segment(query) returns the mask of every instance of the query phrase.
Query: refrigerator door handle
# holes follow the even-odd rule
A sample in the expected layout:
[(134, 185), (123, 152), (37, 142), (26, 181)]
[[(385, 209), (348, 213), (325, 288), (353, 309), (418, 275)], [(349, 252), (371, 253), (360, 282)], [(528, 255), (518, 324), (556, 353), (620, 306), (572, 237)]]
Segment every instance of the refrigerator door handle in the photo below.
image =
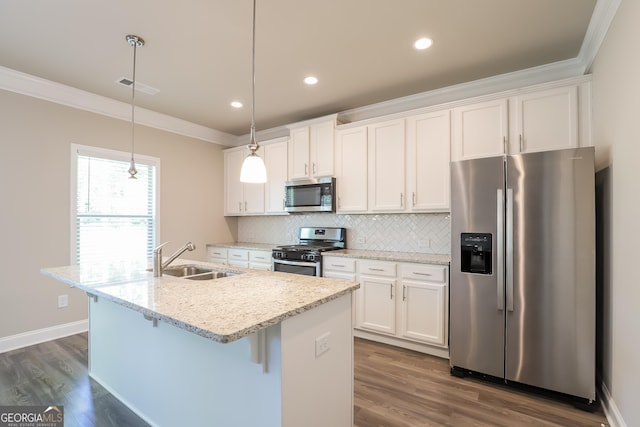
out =
[(504, 206), (503, 189), (497, 189), (497, 205), (496, 209), (497, 225), (497, 283), (497, 309), (501, 311), (504, 310), (504, 230)]
[(514, 237), (513, 228), (514, 221), (513, 214), (513, 190), (509, 188), (506, 191), (506, 237), (505, 241), (506, 249), (506, 299), (507, 311), (513, 311), (514, 309), (513, 305), (514, 279), (514, 258), (513, 241)]

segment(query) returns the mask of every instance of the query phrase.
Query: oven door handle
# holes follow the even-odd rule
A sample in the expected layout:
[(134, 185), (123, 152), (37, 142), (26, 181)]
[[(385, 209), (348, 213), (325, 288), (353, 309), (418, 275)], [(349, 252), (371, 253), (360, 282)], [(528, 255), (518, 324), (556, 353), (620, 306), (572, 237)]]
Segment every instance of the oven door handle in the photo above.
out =
[(273, 262), (276, 263), (289, 265), (298, 266), (305, 266), (314, 267), (318, 264), (316, 262), (302, 261), (294, 261), (280, 260), (274, 259)]

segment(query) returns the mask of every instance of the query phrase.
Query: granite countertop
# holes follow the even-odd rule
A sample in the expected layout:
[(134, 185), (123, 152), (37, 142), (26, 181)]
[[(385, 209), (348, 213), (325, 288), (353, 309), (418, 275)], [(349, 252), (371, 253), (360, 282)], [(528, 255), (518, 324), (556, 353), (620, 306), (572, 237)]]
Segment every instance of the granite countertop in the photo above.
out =
[(223, 243), (207, 244), (206, 247), (221, 247), (233, 249), (263, 250), (270, 251), (279, 245), (274, 244), (262, 243), (240, 242), (233, 242), (231, 243)]
[(399, 262), (406, 262), (445, 265), (450, 264), (450, 255), (440, 254), (432, 254), (409, 252), (376, 251), (366, 250), (342, 249), (344, 250), (340, 250), (330, 251), (322, 253), (323, 256), (332, 256), (377, 260)]
[(353, 291), (358, 288), (359, 284), (341, 280), (224, 266), (219, 264), (179, 259), (170, 265), (191, 264), (213, 268), (218, 271), (235, 271), (243, 274), (212, 280), (192, 280), (165, 275), (157, 278), (145, 266), (128, 264), (70, 266), (41, 269), (42, 273), (55, 279), (83, 290), (88, 294), (109, 300), (149, 316), (217, 342), (228, 343), (275, 324)]

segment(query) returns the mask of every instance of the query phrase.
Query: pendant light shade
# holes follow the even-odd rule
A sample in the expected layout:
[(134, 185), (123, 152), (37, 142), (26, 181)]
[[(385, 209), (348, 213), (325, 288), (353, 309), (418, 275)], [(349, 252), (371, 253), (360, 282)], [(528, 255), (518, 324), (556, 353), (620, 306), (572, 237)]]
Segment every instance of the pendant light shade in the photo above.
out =
[(136, 52), (138, 47), (143, 47), (145, 42), (141, 37), (134, 35), (127, 35), (126, 38), (127, 42), (133, 47), (133, 62), (132, 85), (131, 108), (131, 155), (130, 166), (128, 170), (129, 175), (129, 179), (136, 179), (137, 170), (135, 166), (134, 153), (135, 127), (135, 105), (136, 71)]
[(255, 152), (251, 152), (245, 159), (242, 166), (241, 171), (240, 181), (244, 183), (265, 183), (267, 178), (266, 173), (266, 169), (265, 165), (263, 161)]
[(266, 168), (263, 159), (258, 156), (256, 152), (259, 148), (255, 133), (255, 45), (256, 11), (256, 0), (253, 0), (252, 42), (252, 102), (251, 119), (250, 142), (247, 146), (251, 152), (245, 159), (241, 168), (240, 181), (244, 183), (264, 183), (267, 181)]

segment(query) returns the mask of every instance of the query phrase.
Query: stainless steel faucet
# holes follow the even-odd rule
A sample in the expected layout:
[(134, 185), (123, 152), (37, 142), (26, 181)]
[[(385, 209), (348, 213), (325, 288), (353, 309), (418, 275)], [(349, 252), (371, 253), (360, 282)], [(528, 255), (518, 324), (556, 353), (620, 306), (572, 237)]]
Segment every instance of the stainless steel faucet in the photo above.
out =
[(162, 263), (162, 247), (170, 242), (165, 242), (160, 245), (154, 249), (153, 268), (153, 273), (154, 277), (161, 277), (163, 272), (168, 266), (172, 262), (183, 253), (188, 250), (192, 251), (196, 249), (195, 245), (191, 242), (187, 243), (170, 256), (166, 262)]

